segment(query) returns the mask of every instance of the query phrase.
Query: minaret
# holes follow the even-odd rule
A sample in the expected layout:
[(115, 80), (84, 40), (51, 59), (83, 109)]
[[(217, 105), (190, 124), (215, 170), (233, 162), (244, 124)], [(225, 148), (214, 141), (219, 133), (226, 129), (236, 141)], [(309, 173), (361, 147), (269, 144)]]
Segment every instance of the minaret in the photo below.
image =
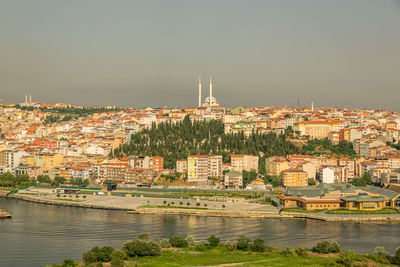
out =
[(25, 99), (25, 103), (27, 103), (27, 99), (28, 97), (26, 92)]
[(209, 99), (209, 106), (211, 107), (212, 100), (211, 102), (212, 96), (212, 77), (210, 74), (210, 90), (209, 94), (210, 92)]
[(202, 94), (201, 81), (201, 77), (199, 74), (199, 78), (198, 91), (199, 89), (198, 96), (198, 107), (201, 107), (202, 103)]
[(32, 101), (32, 95), (30, 93), (30, 98), (29, 103), (33, 102)]
[(311, 107), (311, 111), (314, 112), (314, 106), (312, 101)]

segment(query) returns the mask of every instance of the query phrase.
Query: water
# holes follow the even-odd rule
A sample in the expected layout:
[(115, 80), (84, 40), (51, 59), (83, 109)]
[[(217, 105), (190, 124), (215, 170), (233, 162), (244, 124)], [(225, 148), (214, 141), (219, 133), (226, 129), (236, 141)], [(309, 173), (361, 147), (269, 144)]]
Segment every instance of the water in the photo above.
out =
[(214, 234), (222, 239), (235, 239), (241, 235), (264, 239), (267, 245), (279, 247), (292, 246), (292, 247), (303, 246), (310, 247), (321, 240), (336, 241), (345, 249), (354, 250), (361, 253), (372, 253), (375, 246), (383, 246), (392, 253), (396, 247), (400, 247), (400, 224), (365, 224), (326, 222), (309, 220), (285, 219), (272, 219), (205, 217), (165, 215), (144, 215), (130, 214), (120, 211), (112, 211), (47, 205), (0, 197), (0, 207), (8, 211), (13, 215), (13, 219), (0, 220), (0, 266), (42, 266), (53, 263), (61, 263), (64, 258), (71, 258), (81, 260), (82, 253), (95, 246), (103, 246), (107, 245), (118, 248), (126, 241), (146, 232), (152, 238), (164, 238), (184, 234), (189, 234), (202, 239)]

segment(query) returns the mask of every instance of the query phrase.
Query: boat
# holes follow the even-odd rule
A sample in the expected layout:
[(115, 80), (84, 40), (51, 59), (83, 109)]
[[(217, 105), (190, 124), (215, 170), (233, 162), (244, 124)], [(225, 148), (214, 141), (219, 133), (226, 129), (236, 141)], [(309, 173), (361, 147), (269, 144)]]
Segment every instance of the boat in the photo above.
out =
[(0, 219), (12, 218), (10, 217), (12, 217), (11, 214), (6, 211), (2, 209), (0, 209)]

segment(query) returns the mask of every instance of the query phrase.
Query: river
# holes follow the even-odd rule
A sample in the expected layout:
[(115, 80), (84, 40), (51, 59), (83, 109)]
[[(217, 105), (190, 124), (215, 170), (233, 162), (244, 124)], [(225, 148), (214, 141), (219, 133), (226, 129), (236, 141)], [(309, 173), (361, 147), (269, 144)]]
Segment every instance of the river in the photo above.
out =
[(52, 263), (61, 263), (64, 258), (71, 258), (81, 260), (82, 253), (95, 246), (103, 246), (107, 245), (119, 248), (124, 242), (147, 232), (151, 238), (165, 238), (185, 234), (204, 239), (213, 234), (224, 240), (235, 239), (241, 235), (264, 239), (267, 245), (279, 247), (292, 246), (292, 247), (303, 246), (310, 247), (321, 240), (336, 241), (345, 249), (354, 250), (361, 253), (372, 253), (375, 246), (383, 246), (392, 253), (396, 247), (400, 247), (400, 224), (362, 224), (293, 219), (273, 219), (205, 217), (166, 215), (148, 215), (128, 214), (122, 211), (103, 210), (40, 204), (0, 197), (0, 208), (5, 209), (13, 215), (12, 219), (0, 220), (0, 266), (42, 266)]

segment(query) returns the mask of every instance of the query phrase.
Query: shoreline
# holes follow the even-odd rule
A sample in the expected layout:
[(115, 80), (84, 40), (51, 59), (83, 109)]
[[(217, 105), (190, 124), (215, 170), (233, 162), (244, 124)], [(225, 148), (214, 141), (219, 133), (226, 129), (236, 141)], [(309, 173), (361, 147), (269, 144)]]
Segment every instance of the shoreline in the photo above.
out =
[[(132, 208), (118, 207), (108, 204), (110, 205), (93, 204), (81, 202), (66, 201), (51, 199), (45, 199), (38, 197), (29, 196), (29, 195), (14, 194), (7, 197), (8, 198), (16, 199), (41, 204), (76, 207), (96, 209), (111, 210), (124, 211), (130, 214), (151, 214), (180, 215), (204, 217), (217, 217), (240, 218), (255, 218), (278, 219), (308, 219), (329, 222), (342, 222), (365, 223), (396, 223), (400, 224), (400, 214), (393, 215), (391, 214), (365, 214), (341, 215), (311, 214), (307, 213), (303, 214), (299, 213), (280, 213), (282, 214), (267, 212), (248, 211), (238, 210), (233, 211), (206, 209), (208, 210), (169, 208)], [(0, 192), (0, 197), (6, 198), (4, 193)]]

